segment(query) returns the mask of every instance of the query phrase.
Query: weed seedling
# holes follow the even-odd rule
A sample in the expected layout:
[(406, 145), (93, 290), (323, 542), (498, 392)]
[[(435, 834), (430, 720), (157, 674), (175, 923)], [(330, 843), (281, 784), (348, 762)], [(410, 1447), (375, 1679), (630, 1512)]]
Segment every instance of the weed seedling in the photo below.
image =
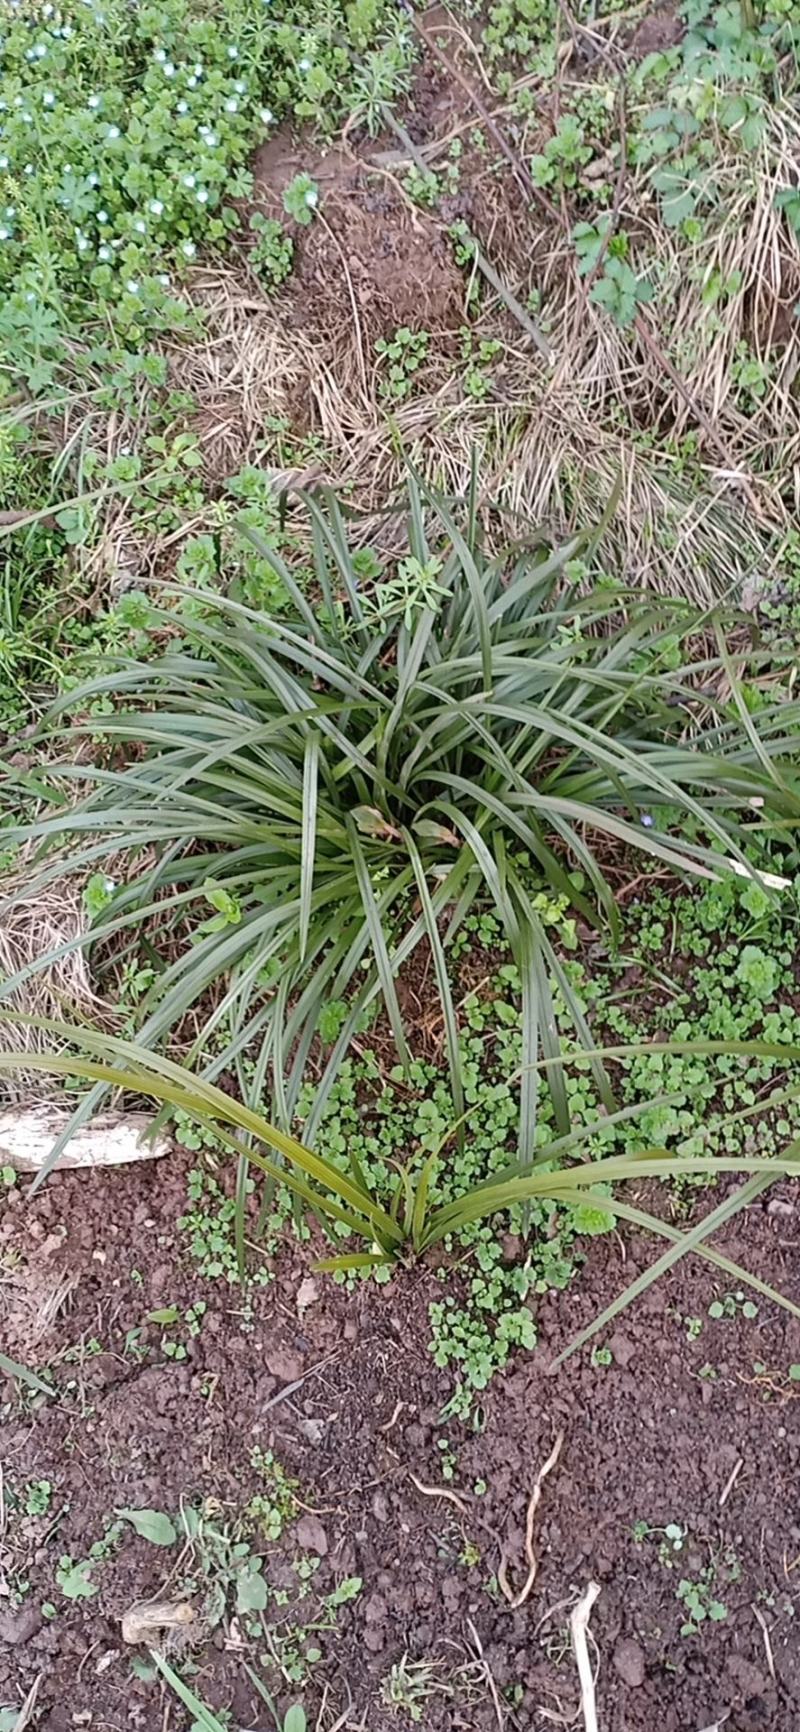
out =
[(416, 383), (416, 376), (428, 357), (430, 337), (426, 330), (414, 331), (407, 325), (397, 329), (391, 339), (379, 338), (375, 345), (380, 364), (379, 392), (383, 398), (398, 402), (404, 400), (411, 395)]
[(413, 1723), (418, 1724), (422, 1722), (426, 1703), (444, 1687), (436, 1681), (434, 1663), (425, 1660), (411, 1661), (406, 1654), (399, 1662), (395, 1662), (382, 1682), (381, 1695), (385, 1705), (397, 1714), (406, 1714)]
[(733, 1319), (740, 1315), (749, 1320), (754, 1320), (758, 1315), (758, 1306), (751, 1300), (746, 1299), (743, 1291), (737, 1291), (712, 1302), (709, 1306), (707, 1315), (714, 1320)]

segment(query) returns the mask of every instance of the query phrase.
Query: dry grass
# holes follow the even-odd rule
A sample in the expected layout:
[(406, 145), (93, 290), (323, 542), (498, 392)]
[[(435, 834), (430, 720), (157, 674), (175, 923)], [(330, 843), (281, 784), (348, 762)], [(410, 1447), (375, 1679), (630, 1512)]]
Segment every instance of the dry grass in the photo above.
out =
[[(408, 456), (448, 491), (463, 492), (478, 448), (484, 507), (507, 514), (515, 526), (543, 524), (557, 537), (598, 517), (619, 474), (623, 502), (602, 549), (608, 568), (666, 593), (679, 589), (704, 605), (737, 585), (763, 581), (794, 502), (800, 421), (794, 389), (797, 361), (790, 317), (800, 286), (800, 247), (774, 202), (800, 144), (800, 119), (785, 105), (769, 110), (762, 150), (747, 159), (720, 140), (720, 205), (694, 249), (659, 221), (650, 188), (639, 177), (623, 189), (617, 223), (657, 252), (657, 298), (647, 313), (651, 344), (637, 330), (619, 329), (585, 295), (567, 226), (536, 226), (521, 237), (516, 189), (492, 182), (491, 222), (481, 242), (499, 276), (523, 305), (536, 290), (540, 319), (557, 359), (549, 366), (499, 294), (484, 292), (475, 335), (500, 337), (505, 347), (482, 402), (466, 393), (459, 332), (466, 319), (467, 272), (461, 302), (430, 326), (429, 360), (414, 398), (389, 405), (382, 401), (372, 333), (354, 313), (353, 281), (334, 230), (338, 213), (348, 233), (348, 198), (390, 179), (383, 223), (413, 224), (414, 214), (392, 191), (403, 171), (401, 160), (377, 169), (355, 162), (351, 187), (338, 183), (325, 236), (317, 231), (314, 279), (308, 268), (269, 300), (241, 267), (196, 275), (190, 292), (207, 325), (203, 341), (170, 352), (173, 381), (194, 393), (199, 406), (194, 423), (213, 479), (269, 449), (276, 487), (324, 476), (368, 519), (386, 507)], [(767, 367), (765, 390), (755, 397), (737, 379), (742, 343)], [(735, 287), (716, 303), (710, 287), (718, 276)], [(284, 440), (274, 434), (276, 417), (294, 431)]]
[[(89, 923), (82, 903), (83, 877), (64, 877), (39, 894), (25, 892), (31, 869), (20, 863), (14, 874), (3, 879), (0, 909), (0, 977), (7, 978), (31, 963), (54, 952), (86, 932)], [(86, 954), (78, 947), (31, 977), (26, 986), (4, 1001), (0, 1009), (27, 1015), (74, 1022), (88, 1021), (96, 1026), (111, 1025), (112, 1009), (95, 991)], [(0, 1015), (0, 1051), (56, 1052), (64, 1045), (46, 1031), (22, 1026)], [(2, 1097), (13, 1103), (33, 1104), (50, 1098), (60, 1085), (37, 1072), (21, 1070), (3, 1078)]]
[[(408, 457), (452, 493), (464, 492), (477, 448), (486, 518), (499, 510), (514, 526), (543, 525), (556, 537), (596, 520), (620, 474), (623, 503), (601, 549), (609, 570), (666, 593), (679, 589), (703, 605), (742, 584), (759, 587), (800, 498), (800, 434), (794, 306), (800, 293), (800, 246), (774, 199), (778, 189), (792, 183), (800, 144), (800, 118), (787, 102), (766, 106), (763, 145), (748, 155), (722, 135), (714, 172), (720, 195), (694, 246), (663, 225), (646, 173), (631, 171), (615, 191), (615, 219), (657, 290), (643, 329), (619, 329), (590, 299), (578, 274), (566, 205), (550, 221), (524, 207), (510, 167), (503, 175), (466, 145), (461, 171), (475, 230), (498, 279), (525, 310), (535, 294), (536, 318), (557, 358), (550, 364), (502, 294), (484, 284), (478, 315), (466, 306), (471, 271), (453, 271), (445, 221), (411, 203), (402, 183), (409, 161), (402, 148), (360, 158), (343, 145), (312, 169), (326, 176), (321, 219), (297, 240), (296, 270), (281, 293), (266, 297), (244, 259), (191, 275), (186, 296), (205, 326), (202, 337), (166, 345), (171, 386), (191, 393), (197, 407), (186, 423), (201, 443), (208, 503), (167, 532), (119, 498), (107, 501), (102, 542), (89, 558), (112, 592), (170, 573), (185, 538), (220, 523), (215, 497), (226, 477), (254, 461), (272, 474), (276, 489), (324, 477), (368, 520), (385, 509)], [(374, 336), (409, 320), (409, 285), (402, 262), (418, 267), (420, 248), (431, 256), (430, 279), (420, 272), (417, 320), (430, 332), (429, 359), (412, 399), (386, 404)], [(460, 330), (469, 321), (475, 336), (499, 337), (505, 346), (483, 401), (466, 392)], [(100, 417), (89, 403), (77, 406), (67, 434), (75, 450), (81, 413), (107, 456), (136, 443), (135, 417)], [(462, 112), (422, 148), (424, 161), (436, 169), (454, 135), (466, 139), (474, 116)], [(517, 140), (525, 161), (543, 141), (553, 116), (539, 114)], [(755, 395), (741, 380), (742, 346), (765, 367), (764, 389)], [(559, 101), (594, 89), (587, 81), (572, 82), (559, 72)], [(601, 56), (599, 91), (614, 92)], [(717, 280), (730, 288), (715, 299)]]
[[(268, 415), (291, 418), (294, 405), (303, 404), (305, 425), (318, 441), (319, 456), (271, 465), (276, 488), (322, 478), (336, 486), (366, 519), (381, 512), (400, 481), (407, 457), (452, 494), (466, 491), (474, 448), (479, 452), (483, 507), (507, 514), (515, 531), (527, 524), (545, 524), (556, 537), (598, 518), (620, 473), (623, 502), (602, 549), (609, 568), (668, 594), (677, 587), (704, 605), (765, 565), (776, 522), (766, 510), (761, 525), (755, 521), (738, 479), (711, 466), (687, 476), (676, 452), (652, 450), (620, 408), (634, 382), (643, 390), (643, 369), (625, 333), (618, 333), (592, 308), (585, 322), (587, 330), (555, 381), (497, 301), (486, 306), (479, 329), (482, 335), (503, 334), (506, 349), (491, 392), (482, 403), (464, 393), (450, 332), (437, 335), (423, 394), (387, 410), (373, 390), (367, 398), (361, 386), (357, 354), (345, 328), (323, 333), (288, 330), (279, 303), (265, 305), (254, 322), (236, 279), (215, 278), (214, 300), (207, 304), (209, 342), (176, 355), (173, 363), (182, 383), (192, 381), (204, 408), (196, 426), (212, 472), (218, 469), (221, 446), (241, 463), (255, 459)], [(233, 415), (228, 372), (219, 357), (235, 353), (238, 327), (242, 326), (241, 395)], [(558, 324), (568, 331), (579, 291), (563, 297)], [(663, 396), (663, 381), (649, 378), (648, 393)]]

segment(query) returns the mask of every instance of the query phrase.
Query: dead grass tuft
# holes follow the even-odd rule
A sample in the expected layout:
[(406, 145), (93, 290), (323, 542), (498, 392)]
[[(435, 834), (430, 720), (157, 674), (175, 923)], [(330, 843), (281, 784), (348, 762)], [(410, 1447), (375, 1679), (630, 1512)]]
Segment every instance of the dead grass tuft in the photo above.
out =
[[(6, 978), (86, 933), (88, 922), (81, 898), (85, 877), (64, 877), (38, 893), (25, 894), (25, 885), (31, 873), (22, 865), (2, 883), (3, 900), (0, 904), (0, 977)], [(76, 948), (31, 977), (30, 981), (0, 1005), (0, 1051), (51, 1053), (63, 1050), (63, 1043), (45, 1030), (31, 1028), (7, 1020), (1, 1012), (9, 1010), (24, 1015), (110, 1027), (114, 1016), (111, 1007), (95, 992), (85, 952)], [(10, 1102), (31, 1104), (51, 1098), (60, 1085), (38, 1072), (21, 1070), (3, 1077), (2, 1096)]]

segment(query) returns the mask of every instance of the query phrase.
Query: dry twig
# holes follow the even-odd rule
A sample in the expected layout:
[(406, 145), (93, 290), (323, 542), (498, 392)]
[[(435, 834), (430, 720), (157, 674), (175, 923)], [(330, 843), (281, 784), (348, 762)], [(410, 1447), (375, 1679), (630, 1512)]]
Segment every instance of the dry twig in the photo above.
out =
[(537, 1572), (538, 1562), (533, 1546), (533, 1533), (536, 1514), (541, 1497), (543, 1483), (557, 1464), (564, 1443), (564, 1433), (559, 1431), (550, 1455), (540, 1469), (532, 1490), (527, 1510), (525, 1547), (528, 1564), (528, 1575), (522, 1588), (515, 1594), (511, 1588), (507, 1575), (508, 1560), (504, 1549), (501, 1558), (497, 1579), (502, 1592), (512, 1608), (516, 1610), (526, 1602), (532, 1590)]
[(594, 1674), (588, 1650), (588, 1627), (592, 1609), (601, 1591), (599, 1584), (590, 1581), (585, 1593), (572, 1612), (570, 1623), (573, 1648), (580, 1682), (582, 1707), (585, 1732), (598, 1732)]

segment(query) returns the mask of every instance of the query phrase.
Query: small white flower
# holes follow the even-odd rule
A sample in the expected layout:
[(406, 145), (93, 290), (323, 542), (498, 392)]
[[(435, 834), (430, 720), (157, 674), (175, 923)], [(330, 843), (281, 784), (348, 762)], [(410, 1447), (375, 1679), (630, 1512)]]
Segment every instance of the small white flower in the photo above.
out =
[(4, 241), (10, 238), (10, 232), (8, 228), (4, 226), (0, 226), (0, 241)]
[(183, 184), (188, 188), (193, 189), (196, 184), (196, 176), (192, 173), (188, 173), (183, 176)]
[(30, 111), (24, 110), (22, 113), (21, 118), (24, 122), (28, 124), (32, 123), (33, 117)]
[(195, 255), (196, 249), (194, 244), (191, 240), (185, 240), (182, 244), (181, 250), (188, 259)]
[(205, 204), (208, 199), (208, 192), (204, 187), (200, 187), (196, 194), (196, 199), (199, 204)]
[(206, 142), (210, 148), (215, 147), (219, 142), (216, 134), (212, 131), (207, 132)]
[(181, 99), (176, 106), (178, 114), (185, 115), (188, 111), (188, 101)]
[(42, 9), (42, 16), (47, 19), (51, 17), (53, 12), (53, 7), (48, 0)]
[(47, 56), (48, 48), (48, 44), (45, 42), (41, 42), (35, 45), (33, 52), (36, 58), (42, 59)]
[(9, 164), (9, 158), (6, 155), (0, 156), (0, 170), (4, 170), (8, 168)]
[(262, 123), (267, 126), (273, 124), (274, 116), (271, 110), (265, 107), (261, 109), (260, 116)]
[(126, 288), (127, 292), (133, 295), (137, 295), (139, 288), (139, 284), (137, 280), (131, 279), (126, 282)]
[(46, 91), (43, 96), (43, 103), (45, 107), (52, 107), (55, 103), (55, 94), (51, 91)]
[(133, 227), (135, 232), (141, 235), (147, 234), (147, 224), (140, 218), (134, 221)]
[(191, 89), (195, 88), (198, 82), (196, 77), (192, 75), (188, 77), (187, 82), (187, 87)]
[(163, 202), (158, 199), (152, 199), (149, 203), (149, 207), (148, 207), (152, 214), (159, 216), (163, 214), (164, 208)]
[(307, 190), (304, 196), (304, 201), (307, 206), (311, 208), (317, 207), (318, 199), (318, 191), (314, 188)]
[(238, 58), (238, 48), (232, 45), (227, 48), (227, 54), (229, 59), (234, 60)]
[(99, 175), (95, 172), (91, 172), (87, 178), (87, 184), (93, 188), (99, 183)]
[(99, 109), (102, 100), (98, 94), (92, 94), (88, 99), (88, 107), (93, 110)]
[(30, 163), (25, 165), (23, 172), (26, 176), (31, 176), (34, 172), (34, 165)]
[(238, 102), (236, 98), (228, 98), (224, 105), (226, 113), (235, 114), (238, 110)]
[(203, 67), (202, 63), (196, 63), (193, 68), (193, 75), (197, 78), (201, 77), (203, 72)]
[(154, 52), (153, 58), (157, 63), (162, 64), (166, 61), (166, 51), (162, 48), (157, 48)]
[(107, 135), (107, 139), (114, 140), (119, 139), (121, 135), (119, 126), (114, 125), (108, 126)]
[(19, 94), (14, 97), (14, 106), (18, 108), (22, 106), (23, 98)]
[(244, 94), (246, 90), (246, 81), (240, 79), (234, 82), (234, 87), (235, 91), (240, 94)]
[(107, 224), (109, 220), (108, 214), (103, 208), (97, 211), (97, 221), (102, 224)]
[(297, 63), (299, 72), (306, 73), (311, 70), (311, 61), (307, 57), (303, 57)]
[(168, 288), (171, 280), (168, 274), (164, 273), (159, 275), (157, 279), (161, 286)]
[(88, 239), (84, 236), (80, 236), (77, 240), (77, 247), (80, 252), (83, 252), (87, 250), (89, 245)]
[(102, 262), (106, 262), (110, 260), (112, 256), (111, 248), (106, 245), (101, 245), (98, 250), (98, 257)]
[(112, 894), (116, 888), (116, 882), (113, 878), (106, 876), (103, 881), (103, 888), (106, 894)]
[(163, 67), (165, 77), (170, 78), (174, 77), (175, 73), (175, 65), (171, 62), (166, 62)]

